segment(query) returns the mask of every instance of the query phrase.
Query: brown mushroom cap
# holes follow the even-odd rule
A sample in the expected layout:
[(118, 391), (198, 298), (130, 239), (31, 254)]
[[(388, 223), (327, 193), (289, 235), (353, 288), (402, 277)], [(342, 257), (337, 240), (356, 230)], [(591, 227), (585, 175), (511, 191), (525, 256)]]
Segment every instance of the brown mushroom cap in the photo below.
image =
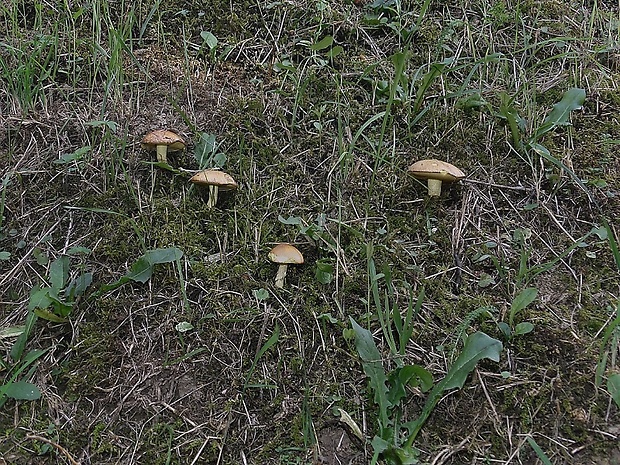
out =
[(155, 130), (145, 135), (141, 142), (141, 146), (143, 149), (151, 151), (156, 150), (157, 146), (166, 145), (170, 153), (184, 149), (186, 146), (184, 139), (175, 133), (167, 130)]
[(277, 245), (269, 252), (268, 256), (271, 261), (278, 264), (303, 264), (304, 260), (303, 256), (299, 250), (290, 244), (286, 243), (282, 243)]
[(204, 170), (199, 172), (190, 178), (191, 182), (199, 185), (210, 186), (216, 186), (222, 191), (236, 190), (238, 186), (235, 180), (228, 174), (222, 171), (214, 170)]
[(434, 159), (428, 159), (419, 161), (411, 165), (408, 170), (413, 176), (419, 179), (434, 179), (450, 183), (465, 178), (465, 174), (460, 169), (449, 163)]

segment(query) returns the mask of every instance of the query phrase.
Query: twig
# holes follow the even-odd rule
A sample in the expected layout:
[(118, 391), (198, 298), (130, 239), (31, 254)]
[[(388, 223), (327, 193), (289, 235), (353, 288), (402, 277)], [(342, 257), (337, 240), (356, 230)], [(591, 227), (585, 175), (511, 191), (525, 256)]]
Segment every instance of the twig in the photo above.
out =
[(57, 449), (60, 453), (66, 457), (69, 462), (73, 465), (80, 465), (80, 463), (74, 459), (71, 455), (68, 450), (67, 450), (59, 444), (52, 441), (44, 437), (36, 435), (27, 435), (25, 439), (37, 440), (48, 444), (52, 446)]
[(463, 182), (468, 182), (476, 184), (480, 184), (501, 189), (513, 190), (520, 191), (527, 191), (527, 188), (526, 188), (522, 186), (512, 186), (493, 183), (485, 181), (476, 180), (474, 179), (467, 178), (460, 181)]

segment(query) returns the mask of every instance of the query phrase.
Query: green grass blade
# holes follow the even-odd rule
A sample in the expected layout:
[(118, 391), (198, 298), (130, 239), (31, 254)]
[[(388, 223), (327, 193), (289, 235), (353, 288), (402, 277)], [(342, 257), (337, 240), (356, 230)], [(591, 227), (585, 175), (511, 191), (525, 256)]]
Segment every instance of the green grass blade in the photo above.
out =
[(535, 441), (533, 438), (529, 437), (528, 436), (527, 440), (529, 444), (535, 452), (543, 464), (544, 465), (553, 465), (549, 458)]

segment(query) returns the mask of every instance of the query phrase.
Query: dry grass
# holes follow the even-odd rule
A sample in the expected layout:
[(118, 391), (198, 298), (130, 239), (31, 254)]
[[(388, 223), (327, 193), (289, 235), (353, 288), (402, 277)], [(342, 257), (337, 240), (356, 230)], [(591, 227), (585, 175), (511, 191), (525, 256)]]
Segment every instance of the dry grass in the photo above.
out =
[[(618, 454), (618, 410), (605, 390), (594, 385), (601, 341), (620, 297), (618, 272), (607, 241), (590, 235), (585, 246), (563, 253), (607, 217), (617, 238), (620, 207), (618, 6), (610, 3), (478, 1), (432, 3), (412, 39), (402, 98), (391, 102), (382, 84), (395, 81), (391, 57), (407, 40), (398, 30), (416, 23), (421, 2), (402, 2), (402, 15), (392, 17), (393, 27), (372, 28), (364, 18), (372, 8), (347, 2), (216, 2), (212, 4), (96, 2), (79, 15), (78, 5), (21, 2), (1, 7), (0, 70), (0, 177), (9, 176), (0, 231), (0, 251), (12, 254), (0, 264), (0, 326), (24, 325), (31, 288), (49, 282), (49, 263), (80, 245), (91, 253), (72, 253), (71, 277), (89, 270), (95, 279), (86, 296), (78, 300), (66, 325), (38, 320), (26, 347), (47, 350), (28, 378), (41, 389), (42, 398), (31, 402), (8, 400), (0, 411), (0, 463), (162, 464), (227, 463), (234, 464), (369, 463), (371, 443), (361, 443), (335, 413), (337, 407), (347, 412), (370, 440), (376, 432), (376, 414), (354, 346), (343, 335), (351, 316), (370, 325), (390, 367), (389, 353), (369, 299), (366, 248), (372, 242), (376, 264), (392, 269), (398, 303), (407, 306), (406, 283), (427, 293), (405, 361), (424, 365), (440, 380), (459, 350), (461, 336), (476, 328), (502, 338), (492, 318), (474, 314), (479, 307), (494, 306), (497, 320), (505, 320), (512, 299), (525, 285), (539, 288), (539, 298), (518, 320), (534, 322), (534, 332), (506, 342), (501, 363), (483, 362), (462, 389), (443, 398), (417, 441), (425, 464), (540, 464), (525, 440), (532, 435), (555, 464), (613, 463)], [(201, 132), (215, 134), (241, 190), (219, 208), (210, 210), (185, 178), (148, 164), (138, 141), (155, 127), (175, 130), (191, 143), (186, 153), (170, 157), (172, 166), (198, 169), (192, 154)], [(511, 147), (512, 133), (498, 114), (502, 92), (512, 96), (531, 133), (570, 87), (583, 87), (588, 95), (583, 109), (572, 114), (572, 125), (559, 128), (543, 140), (550, 153), (587, 182), (586, 194), (565, 171)], [(469, 178), (436, 201), (425, 199), (425, 186), (405, 175), (408, 164), (427, 155), (460, 165)], [(93, 297), (88, 294), (119, 279), (146, 250), (175, 246), (185, 252), (178, 269), (174, 263), (157, 266), (151, 279)], [(294, 242), (305, 255), (306, 266), (290, 267), (285, 289), (274, 289), (275, 267), (265, 259), (270, 247), (281, 241)], [(415, 92), (429, 66), (450, 56), (455, 62), (423, 94), (424, 115), (414, 123)], [(15, 338), (1, 338), (0, 374), (6, 381), (18, 364), (8, 356)], [(345, 50), (332, 59), (308, 47), (328, 34)], [(32, 52), (39, 33), (53, 39), (49, 64)], [(334, 281), (321, 285), (314, 276), (317, 259), (333, 264)], [(31, 66), (36, 85), (32, 101), (15, 84)], [(404, 412), (414, 419), (425, 395), (411, 391)], [(200, 44), (207, 29), (219, 39), (214, 58)], [(278, 220), (280, 215), (320, 228), (317, 235)], [(82, 159), (60, 165), (57, 160), (86, 146)], [(467, 111), (465, 100), (477, 95), (489, 105)], [(556, 265), (537, 275), (535, 267), (559, 258)], [(175, 325), (187, 320), (195, 329), (181, 334)], [(515, 229), (527, 233), (523, 247), (515, 241)], [(278, 341), (262, 354), (261, 349), (278, 330)], [(255, 297), (261, 287), (271, 293), (265, 301)], [(478, 285), (485, 274), (494, 280), (487, 287)]]

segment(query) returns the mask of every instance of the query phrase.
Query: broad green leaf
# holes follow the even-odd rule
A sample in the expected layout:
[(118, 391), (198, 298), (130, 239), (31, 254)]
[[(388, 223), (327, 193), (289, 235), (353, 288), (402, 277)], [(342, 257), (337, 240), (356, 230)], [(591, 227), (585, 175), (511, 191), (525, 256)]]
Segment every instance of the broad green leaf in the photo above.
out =
[(552, 111), (548, 114), (543, 123), (538, 129), (533, 137), (533, 141), (535, 141), (548, 132), (552, 130), (556, 127), (567, 123), (571, 112), (575, 110), (580, 109), (585, 101), (586, 95), (585, 90), (578, 88), (572, 88), (565, 93), (561, 101), (554, 105)]
[(619, 408), (620, 406), (620, 374), (616, 373), (609, 376), (607, 382), (607, 388), (614, 401)]
[(386, 385), (387, 379), (382, 363), (381, 355), (378, 350), (373, 339), (371, 332), (358, 325), (352, 317), (350, 317), (351, 324), (355, 334), (355, 343), (356, 349), (362, 361), (362, 365), (365, 373), (370, 379), (370, 385), (374, 393), (374, 400), (379, 408), (380, 422), (380, 426), (382, 430), (389, 425), (388, 410), (391, 405), (387, 397), (388, 389)]
[(4, 260), (9, 260), (11, 256), (11, 254), (10, 252), (2, 251), (0, 253), (0, 260), (6, 261)]
[(49, 295), (49, 288), (45, 288), (41, 289), (38, 285), (35, 285), (30, 292), (28, 309), (33, 310), (37, 308), (47, 308), (52, 304), (52, 300)]
[(448, 372), (445, 378), (435, 385), (430, 394), (418, 418), (414, 421), (407, 424), (406, 425), (409, 430), (409, 436), (406, 443), (410, 448), (419, 432), (445, 391), (456, 388), (461, 388), (465, 382), (467, 377), (475, 367), (480, 360), (486, 358), (498, 362), (503, 347), (501, 342), (489, 336), (482, 332), (476, 332), (467, 338), (464, 345), (463, 350)]
[(268, 290), (263, 288), (261, 288), (253, 290), (253, 294), (255, 298), (259, 301), (263, 301), (267, 300), (270, 296), (270, 294)]
[(5, 387), (4, 394), (8, 397), (18, 400), (36, 400), (41, 397), (41, 393), (39, 389), (34, 384), (23, 381), (18, 381), (11, 383)]
[(33, 256), (34, 256), (36, 260), (38, 265), (43, 266), (47, 265), (49, 262), (49, 257), (45, 254), (43, 253), (41, 249), (37, 247), (33, 251)]
[(342, 46), (336, 46), (332, 48), (327, 52), (326, 51), (326, 56), (329, 58), (333, 58), (341, 54), (344, 50)]
[(180, 259), (183, 255), (183, 252), (179, 249), (175, 247), (170, 248), (165, 248), (150, 250), (145, 253), (144, 256), (150, 264), (160, 264), (173, 262)]
[(316, 51), (323, 50), (328, 48), (332, 45), (334, 41), (333, 37), (328, 35), (322, 39), (318, 42), (311, 45), (309, 49)]
[[(384, 462), (389, 465), (415, 465), (419, 463), (419, 451), (411, 446), (396, 447), (392, 444), (388, 443), (388, 446), (381, 453)], [(384, 445), (377, 440), (376, 444), (384, 448)], [(375, 441), (373, 441), (373, 448), (375, 445)]]
[(215, 135), (204, 132), (199, 134), (199, 140), (194, 149), (194, 157), (197, 162), (200, 169), (213, 168), (211, 161), (211, 159), (217, 148), (216, 139)]
[(433, 379), (432, 375), (429, 371), (418, 365), (407, 365), (400, 368), (397, 368), (390, 373), (388, 377), (389, 384), (388, 399), (392, 405), (398, 405), (401, 400), (406, 396), (406, 386), (415, 387), (419, 387), (424, 392), (428, 391), (433, 386)]
[(85, 154), (86, 154), (91, 150), (91, 146), (85, 146), (80, 148), (73, 153), (65, 154), (61, 155), (60, 158), (53, 161), (54, 164), (66, 164), (70, 163), (74, 161), (81, 160)]
[(498, 325), (499, 328), (505, 337), (510, 338), (512, 333), (511, 327), (505, 322), (499, 322)]
[(296, 217), (290, 216), (287, 218), (282, 217), (284, 216), (279, 215), (278, 217), (278, 221), (283, 224), (288, 225), (298, 225), (302, 224), (302, 221), (300, 217)]
[(536, 299), (538, 292), (538, 288), (525, 288), (516, 296), (511, 305), (510, 313), (511, 317), (512, 317), (524, 309), (529, 305)]
[(134, 263), (129, 271), (125, 276), (115, 283), (108, 286), (104, 286), (104, 290), (111, 290), (127, 282), (127, 279), (137, 282), (144, 283), (150, 279), (152, 275), (154, 265), (173, 262), (180, 259), (183, 255), (183, 252), (174, 246), (173, 248), (168, 248), (149, 250)]
[(58, 290), (64, 288), (68, 276), (69, 270), (69, 256), (61, 256), (53, 261), (50, 267), (49, 275), (51, 287)]
[(503, 346), (501, 342), (489, 336), (482, 332), (476, 332), (468, 337), (463, 348), (463, 352), (459, 356), (451, 368), (446, 376), (441, 382), (443, 385), (442, 390), (446, 390), (456, 388), (461, 388), (465, 382), (466, 378), (480, 360), (487, 358), (492, 360), (498, 363)]
[(137, 282), (144, 283), (148, 281), (151, 277), (153, 272), (153, 266), (145, 256), (142, 256), (133, 264), (129, 272), (125, 276), (125, 277)]
[(209, 48), (211, 50), (212, 50), (216, 47), (218, 43), (218, 39), (211, 32), (207, 31), (201, 31), (200, 35), (204, 42)]
[(83, 295), (87, 288), (91, 285), (93, 277), (92, 273), (84, 273), (70, 282), (69, 286), (65, 290), (65, 298), (68, 298), (71, 302), (77, 296)]
[(332, 264), (329, 260), (326, 259), (316, 260), (316, 268), (315, 275), (317, 280), (322, 284), (328, 284), (332, 282), (333, 278), (333, 274), (334, 268)]
[(517, 324), (514, 329), (514, 334), (515, 336), (527, 334), (531, 332), (534, 328), (533, 324), (529, 322), (522, 322), (518, 324)]
[(86, 247), (80, 246), (74, 246), (76, 247), (71, 247), (67, 252), (67, 254), (72, 255), (76, 255), (80, 254), (87, 255), (91, 253), (92, 251), (91, 249)]

